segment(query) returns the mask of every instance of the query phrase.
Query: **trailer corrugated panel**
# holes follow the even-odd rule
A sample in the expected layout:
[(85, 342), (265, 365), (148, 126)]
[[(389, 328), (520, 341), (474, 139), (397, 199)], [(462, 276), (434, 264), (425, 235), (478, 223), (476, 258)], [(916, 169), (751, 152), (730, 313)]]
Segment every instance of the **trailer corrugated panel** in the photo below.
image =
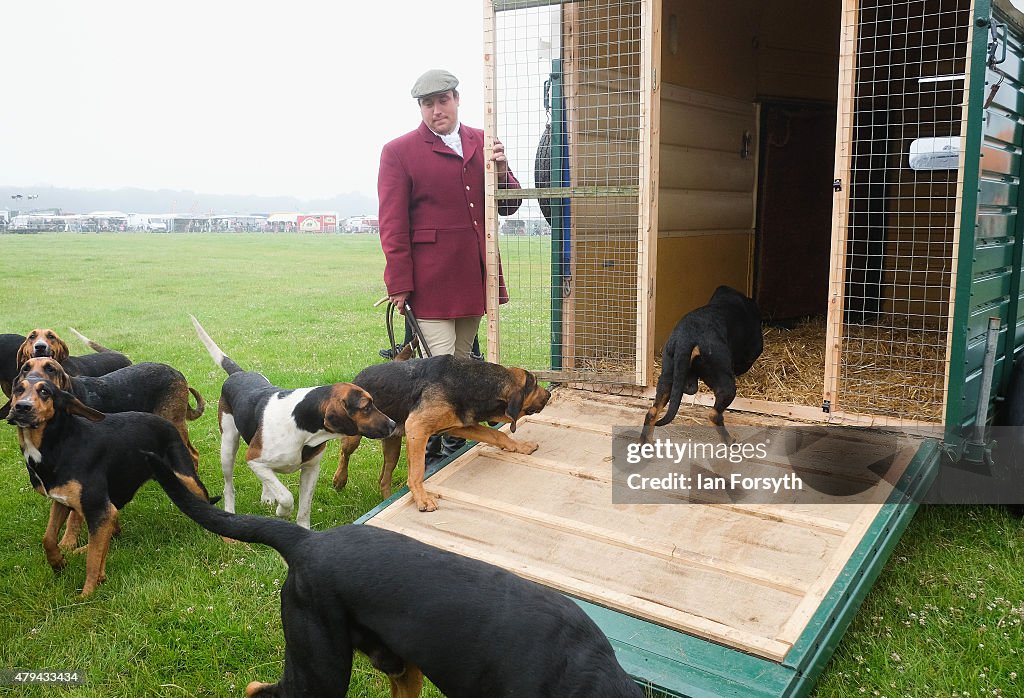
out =
[(1021, 295), (1022, 220), (1019, 214), (1023, 193), (1021, 185), (1024, 142), (1024, 47), (1021, 40), (1024, 30), (1009, 9), (998, 2), (993, 9), (978, 1), (975, 16), (977, 29), (972, 49), (974, 57), (967, 80), (973, 86), (968, 99), (967, 127), (963, 139), (963, 188), (956, 318), (953, 330), (947, 418), (950, 439), (955, 442), (964, 429), (976, 423), (982, 383), (990, 317), (1000, 321), (987, 414), (991, 417), (997, 395), (1006, 389), (1014, 355), (1024, 343)]

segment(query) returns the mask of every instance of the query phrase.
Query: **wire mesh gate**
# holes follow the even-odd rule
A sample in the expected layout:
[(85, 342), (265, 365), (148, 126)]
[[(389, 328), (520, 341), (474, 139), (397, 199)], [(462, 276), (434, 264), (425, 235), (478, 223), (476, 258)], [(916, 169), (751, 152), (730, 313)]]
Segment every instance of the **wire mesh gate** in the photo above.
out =
[(946, 391), (952, 288), (954, 273), (962, 170), (957, 154), (961, 142), (965, 80), (971, 24), (969, 0), (918, 2), (864, 0), (846, 5), (843, 22), (836, 188), (844, 190), (835, 209), (824, 407), (900, 420), (936, 422), (942, 419)]
[[(627, 383), (643, 382), (642, 320), (646, 299), (638, 261), (641, 250), (641, 154), (644, 150), (644, 101), (641, 88), (645, 56), (642, 30), (643, 2), (520, 0), (494, 0), (487, 3), (484, 51), (492, 61), (487, 103), (493, 106), (489, 131), (504, 143), (510, 165), (524, 188), (520, 191), (493, 190), (493, 200), (521, 197), (525, 200), (518, 213), (500, 222), (499, 231), (502, 268), (512, 301), (500, 309), (500, 361), (522, 366), (551, 379)], [(498, 336), (492, 314), (489, 342)]]

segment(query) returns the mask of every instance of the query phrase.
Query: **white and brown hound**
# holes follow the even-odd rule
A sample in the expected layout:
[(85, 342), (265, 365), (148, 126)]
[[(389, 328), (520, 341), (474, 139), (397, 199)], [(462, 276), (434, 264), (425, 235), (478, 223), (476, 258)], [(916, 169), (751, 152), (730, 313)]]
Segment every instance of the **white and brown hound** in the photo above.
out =
[(224, 495), (225, 511), (235, 512), (233, 470), (240, 437), (249, 445), (245, 457), (249, 466), (263, 483), (262, 501), (268, 505), (276, 503), (277, 516), (289, 517), (294, 509), (294, 498), (275, 473), (291, 473), (301, 469), (297, 524), (309, 529), (312, 494), (319, 476), (320, 461), (327, 442), (345, 435), (360, 435), (378, 439), (390, 436), (396, 430), (396, 423), (376, 408), (368, 392), (350, 383), (343, 383), (287, 390), (274, 385), (261, 374), (244, 370), (217, 346), (193, 316), (193, 325), (212, 358), (229, 375), (223, 385), (219, 403), (218, 416), (221, 433), (221, 465), (225, 482)]

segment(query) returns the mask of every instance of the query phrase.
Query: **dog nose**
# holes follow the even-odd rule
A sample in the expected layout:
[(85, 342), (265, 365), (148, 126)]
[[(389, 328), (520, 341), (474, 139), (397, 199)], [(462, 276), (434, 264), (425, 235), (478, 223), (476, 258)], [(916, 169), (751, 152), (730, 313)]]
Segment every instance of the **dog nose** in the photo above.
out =
[(13, 412), (18, 413), (25, 413), (31, 410), (32, 406), (31, 402), (23, 401), (18, 401), (13, 406)]

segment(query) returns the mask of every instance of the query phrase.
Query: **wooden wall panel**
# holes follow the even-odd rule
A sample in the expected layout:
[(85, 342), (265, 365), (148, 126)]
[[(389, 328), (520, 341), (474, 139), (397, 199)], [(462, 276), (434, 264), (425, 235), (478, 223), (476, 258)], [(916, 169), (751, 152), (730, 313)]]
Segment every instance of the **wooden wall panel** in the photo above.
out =
[(655, 314), (655, 345), (660, 351), (673, 328), (683, 314), (706, 303), (717, 286), (724, 284), (749, 292), (750, 276), (750, 262), (754, 241), (752, 231), (729, 234), (697, 235), (682, 237), (660, 237), (658, 243), (657, 273), (659, 294)]
[[(756, 110), (752, 102), (662, 83), (662, 103), (658, 232), (657, 287), (654, 331), (655, 345), (659, 351), (681, 314), (705, 303), (718, 285), (727, 284), (748, 292), (751, 285), (751, 257), (753, 249), (754, 193), (756, 174)], [(741, 152), (745, 133), (749, 138), (749, 154), (745, 157)]]

